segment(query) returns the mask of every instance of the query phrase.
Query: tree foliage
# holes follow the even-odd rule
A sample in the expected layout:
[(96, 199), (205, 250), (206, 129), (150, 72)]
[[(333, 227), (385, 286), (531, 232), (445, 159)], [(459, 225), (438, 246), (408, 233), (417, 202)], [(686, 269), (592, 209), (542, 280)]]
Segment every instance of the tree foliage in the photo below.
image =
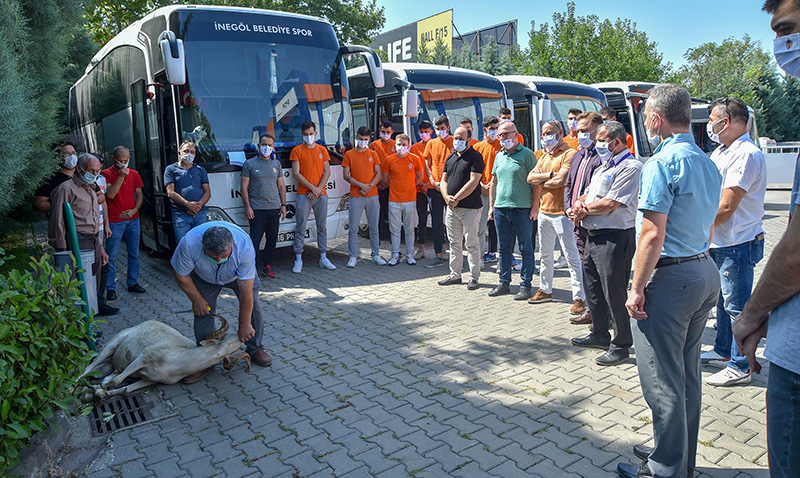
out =
[(441, 38), (437, 38), (431, 47), (427, 43), (423, 43), (418, 47), (417, 62), (459, 67), (484, 72), (494, 75), (501, 75), (512, 74), (515, 69), (512, 63), (510, 50), (506, 50), (501, 53), (494, 37), (487, 37), (483, 46), (481, 55), (476, 55), (467, 44), (458, 49), (452, 50), (443, 42)]
[(672, 67), (657, 50), (657, 43), (650, 41), (646, 33), (638, 30), (636, 23), (628, 19), (617, 19), (613, 23), (608, 19), (601, 20), (597, 15), (575, 16), (575, 2), (568, 2), (566, 12), (552, 14), (552, 26), (546, 22), (538, 27), (532, 22), (528, 45), (514, 57), (515, 66), (522, 74), (546, 76), (588, 83), (608, 81), (661, 81)]

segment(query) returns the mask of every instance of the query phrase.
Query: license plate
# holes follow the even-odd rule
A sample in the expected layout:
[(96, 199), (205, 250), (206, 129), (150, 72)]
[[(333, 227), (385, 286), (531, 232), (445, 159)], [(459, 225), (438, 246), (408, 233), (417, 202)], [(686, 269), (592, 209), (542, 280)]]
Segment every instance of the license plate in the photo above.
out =
[[(293, 241), (295, 236), (295, 232), (287, 232), (283, 233), (279, 233), (278, 236), (278, 242), (284, 242)], [(308, 228), (305, 232), (304, 236), (307, 240), (310, 236), (310, 231)]]

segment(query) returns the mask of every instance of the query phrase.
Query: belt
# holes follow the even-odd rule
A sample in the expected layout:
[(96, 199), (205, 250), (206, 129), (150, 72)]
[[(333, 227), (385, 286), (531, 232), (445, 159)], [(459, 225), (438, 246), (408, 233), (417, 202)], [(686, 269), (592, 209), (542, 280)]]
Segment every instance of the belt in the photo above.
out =
[(98, 234), (91, 234), (81, 233), (77, 233), (77, 235), (78, 237), (87, 238), (93, 239), (98, 237)]
[(605, 228), (599, 229), (591, 229), (587, 230), (589, 236), (599, 236), (604, 235), (621, 232), (627, 229)]
[(666, 257), (659, 259), (659, 260), (654, 268), (658, 268), (697, 260), (703, 259), (709, 257), (708, 252), (704, 252), (699, 254), (691, 256), (685, 257)]
[(764, 232), (757, 234), (754, 240), (764, 240), (765, 236)]

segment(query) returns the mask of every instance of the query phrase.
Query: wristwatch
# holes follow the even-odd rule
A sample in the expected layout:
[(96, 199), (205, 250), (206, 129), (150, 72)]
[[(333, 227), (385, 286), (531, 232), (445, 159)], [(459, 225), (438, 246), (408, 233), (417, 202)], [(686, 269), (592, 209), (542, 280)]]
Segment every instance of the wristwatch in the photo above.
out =
[(285, 203), (283, 203), (279, 206), (283, 207), (287, 207), (287, 204)]
[(554, 176), (554, 172), (550, 172), (549, 177), (551, 180)]

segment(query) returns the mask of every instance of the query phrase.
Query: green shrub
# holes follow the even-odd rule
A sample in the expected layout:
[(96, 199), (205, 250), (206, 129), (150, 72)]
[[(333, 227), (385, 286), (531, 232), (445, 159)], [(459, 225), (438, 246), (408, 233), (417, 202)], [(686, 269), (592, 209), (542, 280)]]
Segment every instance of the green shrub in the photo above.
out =
[(29, 271), (12, 270), (0, 280), (0, 473), (13, 467), (18, 459), (18, 450), (24, 446), (33, 433), (49, 428), (46, 422), (60, 409), (68, 409), (76, 400), (73, 393), (78, 378), (92, 357), (85, 341), (87, 326), (83, 313), (72, 305), (81, 300), (79, 283), (74, 275), (55, 271), (50, 264), (48, 254), (39, 259), (31, 258)]

